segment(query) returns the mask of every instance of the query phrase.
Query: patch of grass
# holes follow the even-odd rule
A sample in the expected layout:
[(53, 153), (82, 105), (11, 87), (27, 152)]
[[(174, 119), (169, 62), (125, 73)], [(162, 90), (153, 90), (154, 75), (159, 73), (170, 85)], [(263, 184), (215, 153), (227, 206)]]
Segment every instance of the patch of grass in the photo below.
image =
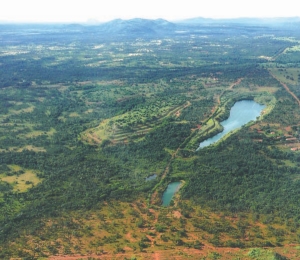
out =
[(10, 110), (10, 114), (16, 114), (14, 115), (18, 114), (16, 115), (23, 113), (30, 113), (34, 111), (35, 107), (34, 106), (30, 106), (28, 107), (23, 109), (17, 110)]
[(216, 252), (211, 252), (208, 257), (210, 258), (208, 259), (217, 260), (222, 258), (222, 255)]
[(260, 260), (286, 260), (287, 258), (277, 253), (270, 250), (268, 250), (261, 248), (254, 248), (250, 250), (247, 255), (253, 259)]
[(51, 136), (56, 133), (56, 130), (54, 128), (50, 128), (50, 130), (48, 131), (33, 130), (25, 134), (20, 134), (19, 137), (29, 138), (36, 137), (40, 136), (45, 135)]
[(45, 132), (37, 130), (33, 131), (32, 131), (24, 135), (25, 138), (28, 138), (37, 137), (45, 134)]
[(17, 165), (8, 165), (8, 166), (11, 170), (16, 172), (22, 170), (22, 167), (21, 167)]
[(293, 52), (300, 52), (300, 45), (296, 45), (285, 49), (284, 53)]
[(278, 80), (286, 84), (292, 85), (296, 85), (299, 84), (300, 78), (300, 69), (298, 68), (271, 68), (270, 71)]
[(37, 152), (46, 152), (46, 149), (43, 147), (38, 147), (31, 145), (25, 145), (27, 146), (19, 147), (10, 147), (6, 149), (0, 149), (0, 152), (6, 152), (10, 151), (11, 153), (11, 151), (18, 152), (24, 152), (22, 151), (27, 150)]
[(21, 167), (17, 165), (9, 165), (8, 167), (10, 168), (13, 174), (14, 175), (1, 174), (0, 177), (1, 180), (8, 183), (12, 185), (14, 189), (14, 191), (22, 192), (26, 192), (27, 190), (33, 186), (37, 185), (41, 180), (41, 179), (37, 177), (37, 172), (32, 170), (25, 170)]
[(69, 117), (80, 117), (80, 116), (77, 112), (73, 112), (69, 114)]

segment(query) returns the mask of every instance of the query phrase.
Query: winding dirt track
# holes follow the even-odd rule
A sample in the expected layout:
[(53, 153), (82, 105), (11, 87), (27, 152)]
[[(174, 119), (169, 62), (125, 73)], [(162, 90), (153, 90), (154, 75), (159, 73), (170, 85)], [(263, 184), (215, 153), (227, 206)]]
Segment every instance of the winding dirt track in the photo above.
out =
[(288, 86), (277, 78), (276, 77), (275, 75), (270, 72), (269, 72), (271, 76), (277, 80), (285, 89), (297, 102), (300, 107), (300, 101), (296, 95), (290, 90)]
[(231, 90), (232, 90), (234, 86), (238, 85), (239, 84), (240, 84), (243, 79), (244, 78), (239, 78), (239, 79), (227, 88), (228, 89), (223, 90), (221, 94), (219, 95), (217, 101), (219, 105), (221, 103), (221, 99), (220, 101), (222, 95), (226, 92), (224, 91)]

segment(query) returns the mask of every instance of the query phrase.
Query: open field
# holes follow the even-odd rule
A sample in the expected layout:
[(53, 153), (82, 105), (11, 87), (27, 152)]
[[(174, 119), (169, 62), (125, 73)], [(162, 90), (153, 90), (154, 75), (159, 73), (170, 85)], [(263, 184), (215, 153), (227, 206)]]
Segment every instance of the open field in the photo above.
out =
[(19, 192), (25, 192), (30, 188), (37, 185), (37, 184), (41, 182), (41, 179), (37, 177), (36, 172), (32, 170), (25, 170), (20, 167), (21, 166), (15, 165), (11, 165), (8, 167), (12, 170), (8, 173), (1, 173), (0, 176), (1, 181), (9, 183), (13, 187), (14, 191)]
[(280, 81), (290, 85), (295, 85), (299, 84), (300, 78), (300, 68), (286, 68), (282, 69), (278, 68), (272, 68), (274, 69), (270, 69), (271, 73)]

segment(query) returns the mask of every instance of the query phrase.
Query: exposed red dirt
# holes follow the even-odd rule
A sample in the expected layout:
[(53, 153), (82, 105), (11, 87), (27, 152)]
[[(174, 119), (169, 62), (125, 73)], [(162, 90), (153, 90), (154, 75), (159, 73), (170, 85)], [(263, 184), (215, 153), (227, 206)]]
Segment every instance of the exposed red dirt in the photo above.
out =
[(136, 241), (131, 235), (130, 231), (129, 233), (125, 234), (127, 235), (125, 236), (128, 241), (132, 243)]
[(173, 216), (177, 218), (181, 218), (182, 214), (178, 211), (174, 211), (173, 214)]

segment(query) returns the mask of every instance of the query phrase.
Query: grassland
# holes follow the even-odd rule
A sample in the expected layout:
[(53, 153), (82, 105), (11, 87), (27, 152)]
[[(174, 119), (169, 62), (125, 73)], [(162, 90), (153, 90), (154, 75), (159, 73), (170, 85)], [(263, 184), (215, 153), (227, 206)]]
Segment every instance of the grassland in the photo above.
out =
[(1, 172), (0, 176), (0, 180), (9, 184), (12, 185), (14, 191), (17, 192), (25, 192), (29, 189), (41, 182), (41, 180), (37, 175), (37, 171), (25, 169), (17, 165), (8, 165), (10, 171), (5, 172)]

